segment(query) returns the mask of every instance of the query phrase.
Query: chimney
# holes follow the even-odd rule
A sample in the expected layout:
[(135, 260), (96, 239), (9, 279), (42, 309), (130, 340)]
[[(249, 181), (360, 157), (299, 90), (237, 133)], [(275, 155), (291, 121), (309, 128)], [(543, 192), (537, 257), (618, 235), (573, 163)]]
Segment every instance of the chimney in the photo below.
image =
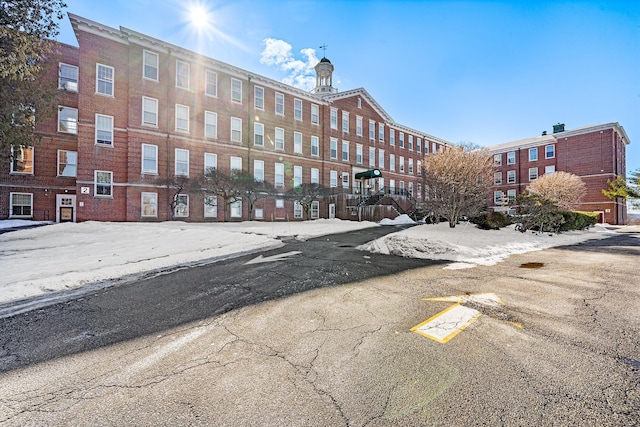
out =
[(556, 134), (554, 133), (564, 132), (565, 130), (565, 124), (557, 123), (559, 124), (553, 125), (553, 133)]
[(547, 131), (545, 130), (541, 132), (543, 133), (540, 135), (545, 136), (547, 135)]

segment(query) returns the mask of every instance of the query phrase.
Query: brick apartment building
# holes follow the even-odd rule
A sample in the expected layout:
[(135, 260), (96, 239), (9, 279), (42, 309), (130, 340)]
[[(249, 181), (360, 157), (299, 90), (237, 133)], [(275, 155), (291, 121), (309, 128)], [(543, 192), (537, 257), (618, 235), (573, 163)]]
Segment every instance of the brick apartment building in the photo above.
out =
[(59, 60), (51, 65), (51, 76), (42, 84), (58, 85), (58, 116), (37, 124), (43, 140), (39, 146), (22, 148), (8, 164), (0, 165), (0, 217), (57, 221), (162, 221), (174, 218), (187, 221), (222, 221), (225, 208), (231, 220), (249, 219), (248, 207), (239, 201), (226, 208), (220, 199), (193, 189), (177, 195), (169, 183), (177, 177), (196, 178), (208, 168), (240, 169), (275, 185), (282, 195), (258, 200), (252, 215), (254, 219), (273, 220), (305, 219), (299, 202), (284, 196), (293, 186), (312, 182), (331, 189), (331, 194), (312, 205), (311, 218), (377, 219), (415, 208), (421, 197), (421, 159), (451, 143), (396, 123), (363, 88), (339, 93), (332, 85), (333, 64), (325, 57), (316, 65), (317, 85), (310, 93), (125, 28), (114, 29), (69, 13), (79, 47), (59, 45)]
[(495, 210), (509, 210), (508, 204), (513, 202), (518, 194), (524, 193), (528, 185), (539, 176), (557, 171), (568, 172), (579, 176), (584, 182), (588, 191), (576, 210), (599, 213), (601, 222), (613, 224), (626, 224), (626, 203), (622, 199), (612, 200), (604, 196), (600, 190), (607, 188), (607, 180), (613, 180), (619, 175), (626, 176), (626, 146), (630, 141), (623, 127), (616, 123), (608, 123), (565, 130), (564, 124), (554, 125), (552, 134), (544, 133), (540, 136), (490, 147), (493, 154), (495, 167), (493, 191), (493, 199), (490, 204)]

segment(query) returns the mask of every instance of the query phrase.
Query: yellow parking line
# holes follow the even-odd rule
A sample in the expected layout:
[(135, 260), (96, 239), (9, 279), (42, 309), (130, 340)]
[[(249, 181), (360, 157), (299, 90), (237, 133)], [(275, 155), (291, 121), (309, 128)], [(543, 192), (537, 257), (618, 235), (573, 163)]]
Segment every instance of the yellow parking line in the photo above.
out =
[(461, 305), (457, 303), (438, 313), (415, 327), (411, 328), (412, 331), (427, 337), (441, 343), (446, 343), (482, 315), (479, 311)]

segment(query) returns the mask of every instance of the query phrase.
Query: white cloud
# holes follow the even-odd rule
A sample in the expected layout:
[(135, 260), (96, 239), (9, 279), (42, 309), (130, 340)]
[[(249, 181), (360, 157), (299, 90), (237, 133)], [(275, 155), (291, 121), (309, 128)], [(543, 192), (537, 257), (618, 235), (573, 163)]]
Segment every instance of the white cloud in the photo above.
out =
[(283, 83), (296, 87), (303, 90), (309, 91), (315, 87), (315, 66), (319, 61), (315, 54), (315, 50), (311, 48), (305, 48), (300, 51), (302, 58), (296, 58), (293, 53), (293, 49), (291, 45), (283, 40), (268, 38), (263, 41), (265, 47), (262, 52), (260, 62), (269, 66), (275, 67), (288, 74), (282, 79)]

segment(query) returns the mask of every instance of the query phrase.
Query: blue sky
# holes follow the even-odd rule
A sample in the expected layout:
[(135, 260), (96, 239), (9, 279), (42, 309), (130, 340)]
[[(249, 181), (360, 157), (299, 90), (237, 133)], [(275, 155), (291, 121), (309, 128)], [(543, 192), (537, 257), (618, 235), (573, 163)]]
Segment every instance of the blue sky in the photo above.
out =
[[(67, 11), (112, 27), (126, 27), (268, 77), (304, 88), (313, 80), (313, 65), (324, 55), (320, 45), (327, 44), (326, 55), (334, 65), (334, 86), (341, 91), (364, 87), (396, 122), (455, 143), (467, 141), (486, 146), (537, 136), (558, 122), (565, 123), (567, 129), (617, 121), (624, 127), (631, 141), (627, 148), (627, 171), (640, 169), (640, 2), (633, 0), (579, 1), (342, 1), (156, 0), (113, 0), (105, 3), (92, 0), (67, 0)], [(70, 25), (66, 19), (61, 24), (59, 41), (77, 45)], [(206, 27), (198, 27), (188, 12), (192, 4), (201, 7), (198, 17), (208, 17)]]

